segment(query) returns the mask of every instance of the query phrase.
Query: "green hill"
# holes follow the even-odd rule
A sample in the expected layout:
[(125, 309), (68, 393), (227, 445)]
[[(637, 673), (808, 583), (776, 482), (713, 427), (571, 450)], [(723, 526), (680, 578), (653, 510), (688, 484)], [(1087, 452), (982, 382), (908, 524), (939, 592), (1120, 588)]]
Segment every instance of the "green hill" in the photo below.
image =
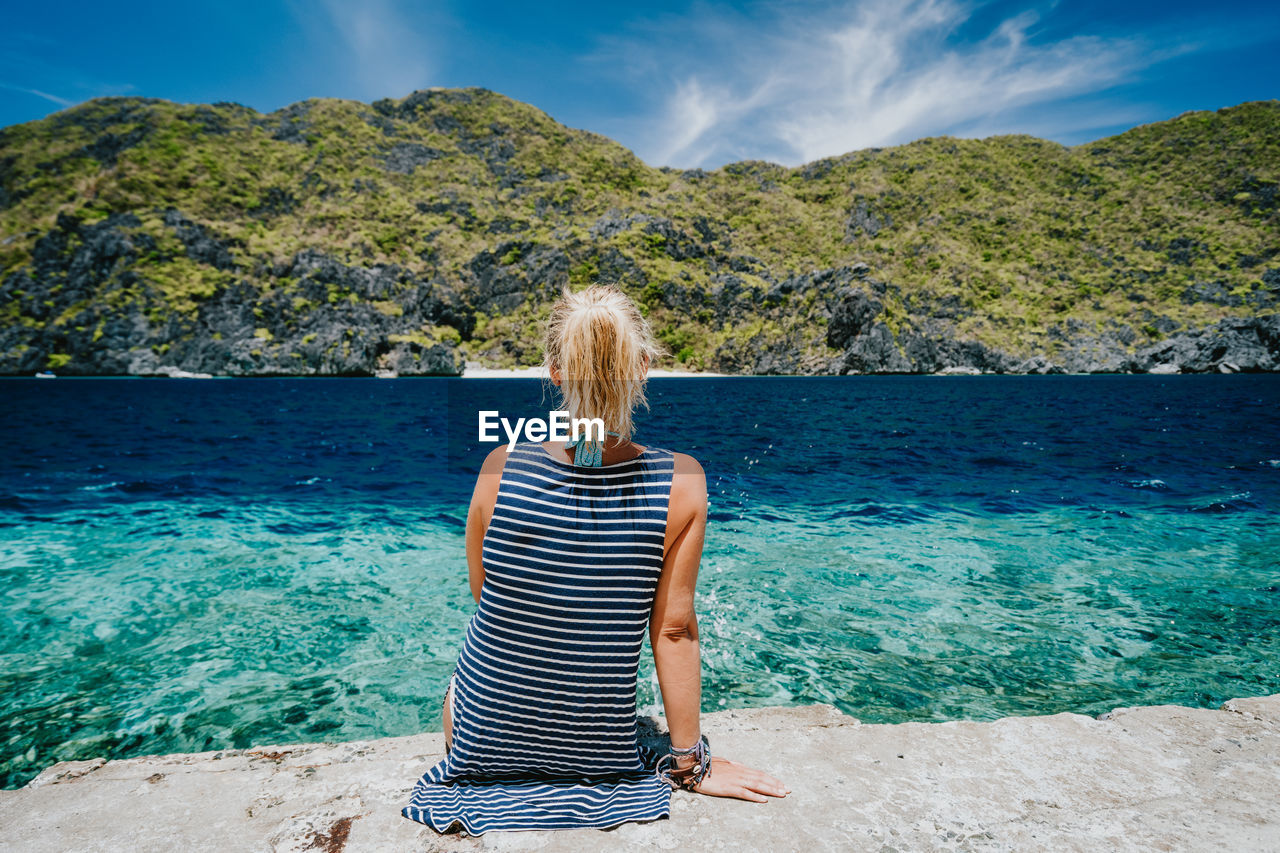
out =
[(641, 302), (677, 364), (727, 372), (930, 372), (951, 366), (1003, 372), (1144, 370), (1163, 362), (1202, 371), (1234, 359), (1242, 369), (1280, 369), (1280, 101), (1188, 114), (1075, 148), (1020, 135), (971, 140), (944, 137), (856, 152), (791, 168), (749, 160), (709, 172), (651, 168), (609, 138), (562, 126), (537, 109), (485, 90), (425, 90), (374, 104), (314, 98), (265, 115), (237, 104), (187, 105), (141, 98), (102, 98), (0, 133), (0, 373), (155, 373), (174, 368), (223, 374), (418, 372), (456, 372), (464, 359), (503, 367), (537, 362), (539, 318), (562, 285), (617, 280)]

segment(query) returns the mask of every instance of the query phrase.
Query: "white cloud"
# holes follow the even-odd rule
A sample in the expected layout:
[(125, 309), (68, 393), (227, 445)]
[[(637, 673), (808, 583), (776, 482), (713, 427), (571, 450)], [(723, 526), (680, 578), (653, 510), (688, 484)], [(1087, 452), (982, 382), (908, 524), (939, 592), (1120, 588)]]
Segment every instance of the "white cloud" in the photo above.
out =
[[(895, 144), (926, 136), (990, 127), (1016, 128), (1022, 132), (1064, 131), (1062, 118), (1047, 107), (1106, 89), (1179, 50), (1154, 51), (1136, 38), (1078, 36), (1045, 42), (1036, 38), (1037, 15), (1024, 13), (1005, 19), (975, 39), (959, 40), (960, 28), (972, 25), (974, 9), (953, 0), (875, 0), (833, 8), (774, 6), (752, 17), (706, 7), (685, 18), (656, 20), (629, 40), (610, 42), (596, 58), (616, 61), (616, 67), (644, 72), (634, 78), (663, 93), (654, 103), (653, 118), (642, 124), (636, 148), (642, 157), (655, 165), (713, 166), (748, 157), (794, 164), (862, 148)], [(1077, 127), (1101, 126), (1102, 122), (1079, 114)]]
[(312, 53), (325, 57), (326, 75), (332, 79), (347, 76), (346, 85), (341, 87), (363, 98), (401, 97), (414, 90), (429, 87), (435, 68), (435, 40), (422, 32), (413, 17), (402, 13), (394, 0), (287, 0), (299, 25), (308, 33)]
[(74, 105), (78, 102), (72, 100), (53, 95), (37, 89), (6, 83), (0, 82), (0, 88), (27, 94), (41, 98), (63, 107), (69, 107)]
[[(8, 34), (0, 48), (0, 89), (24, 94), (54, 105), (58, 110), (74, 106), (90, 98), (131, 93), (135, 87), (131, 84), (106, 81), (80, 67), (79, 62), (89, 66), (92, 62), (61, 50), (58, 41), (27, 32), (16, 31)], [(29, 112), (25, 118), (36, 118), (48, 114), (42, 111), (34, 115)], [(23, 107), (21, 112), (27, 112), (31, 107)]]
[(655, 162), (665, 163), (680, 157), (692, 157), (695, 162), (702, 162), (715, 154), (722, 142), (714, 136), (717, 127), (737, 125), (756, 110), (767, 104), (773, 92), (773, 81), (767, 78), (757, 83), (753, 91), (745, 95), (736, 95), (726, 86), (704, 87), (695, 76), (678, 82), (675, 91), (667, 101), (665, 112), (659, 124), (664, 130), (664, 138), (659, 139)]

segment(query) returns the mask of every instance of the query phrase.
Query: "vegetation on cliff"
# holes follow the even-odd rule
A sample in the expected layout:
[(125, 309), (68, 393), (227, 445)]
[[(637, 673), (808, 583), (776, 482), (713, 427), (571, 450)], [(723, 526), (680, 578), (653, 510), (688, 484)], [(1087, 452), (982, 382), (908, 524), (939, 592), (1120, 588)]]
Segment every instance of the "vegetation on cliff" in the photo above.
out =
[(606, 137), (564, 127), (533, 107), (482, 89), (432, 90), (371, 104), (314, 98), (265, 115), (237, 104), (187, 105), (142, 98), (100, 98), (0, 134), (0, 372), (149, 373), (165, 366), (217, 373), (367, 373), (382, 365), (405, 372), (456, 373), (464, 358), (507, 367), (538, 359), (536, 326), (546, 304), (564, 285), (617, 280), (643, 305), (675, 364), (729, 372), (930, 372), (939, 368), (1121, 370), (1149, 366), (1163, 339), (1228, 327), (1264, 354), (1245, 368), (1273, 369), (1280, 361), (1276, 308), (1280, 298), (1280, 101), (1184, 115), (1073, 149), (1027, 136), (925, 139), (900, 147), (859, 151), (793, 168), (749, 160), (709, 172), (651, 167)]

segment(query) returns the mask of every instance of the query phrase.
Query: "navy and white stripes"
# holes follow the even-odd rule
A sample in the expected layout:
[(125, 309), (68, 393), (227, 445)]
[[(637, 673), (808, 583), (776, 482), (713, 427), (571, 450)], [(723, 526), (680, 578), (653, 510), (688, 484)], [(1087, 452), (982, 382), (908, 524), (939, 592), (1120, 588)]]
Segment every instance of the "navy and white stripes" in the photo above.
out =
[(641, 750), (636, 731), (636, 683), (639, 658), (660, 573), (673, 469), (672, 453), (651, 447), (632, 461), (596, 468), (579, 467), (554, 459), (538, 443), (522, 443), (509, 453), (482, 552), (485, 580), (477, 611), (470, 621), (454, 675), (453, 743), (449, 755), (420, 778), (402, 815), (444, 832), (457, 822), (471, 834), (502, 830), (604, 827), (668, 816), (670, 788), (652, 772), (657, 756)]

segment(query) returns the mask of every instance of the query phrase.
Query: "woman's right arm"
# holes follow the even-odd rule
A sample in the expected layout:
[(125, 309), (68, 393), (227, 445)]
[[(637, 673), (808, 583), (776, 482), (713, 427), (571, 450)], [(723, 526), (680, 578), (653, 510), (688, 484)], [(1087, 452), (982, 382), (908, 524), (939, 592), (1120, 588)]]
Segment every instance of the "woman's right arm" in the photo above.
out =
[[(675, 454), (674, 473), (669, 508), (664, 567), (657, 587), (650, 623), (650, 639), (666, 718), (673, 748), (689, 748), (700, 738), (701, 672), (699, 636), (694, 604), (697, 575), (703, 547), (707, 517), (707, 496), (705, 474), (697, 461), (685, 454)], [(765, 802), (765, 795), (784, 796), (789, 790), (775, 777), (714, 755), (711, 772), (696, 789), (699, 793)]]
[(482, 559), (484, 538), (495, 506), (501, 478), (507, 455), (507, 446), (501, 445), (488, 454), (478, 476), (469, 507), (465, 531), (465, 548), (468, 565), (469, 585), (475, 601), (479, 604), (485, 576)]

